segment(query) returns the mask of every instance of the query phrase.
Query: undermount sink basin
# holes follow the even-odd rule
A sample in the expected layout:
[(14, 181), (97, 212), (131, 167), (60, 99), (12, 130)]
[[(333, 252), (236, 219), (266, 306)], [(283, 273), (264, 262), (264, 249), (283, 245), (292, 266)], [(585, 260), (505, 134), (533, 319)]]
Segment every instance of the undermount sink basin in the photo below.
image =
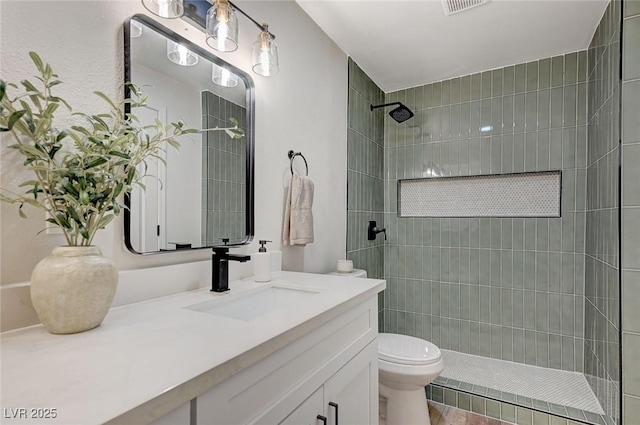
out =
[(249, 321), (273, 311), (305, 301), (322, 291), (321, 289), (309, 288), (300, 288), (288, 286), (273, 285), (269, 287), (260, 289), (237, 295), (232, 294), (227, 297), (220, 298), (195, 304), (184, 308), (195, 311), (245, 321)]

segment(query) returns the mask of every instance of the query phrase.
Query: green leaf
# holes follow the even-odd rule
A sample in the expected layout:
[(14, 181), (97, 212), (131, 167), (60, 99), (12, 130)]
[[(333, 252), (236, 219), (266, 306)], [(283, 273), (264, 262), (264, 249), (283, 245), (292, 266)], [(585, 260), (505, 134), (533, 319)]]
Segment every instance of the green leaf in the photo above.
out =
[(62, 130), (64, 131), (60, 131), (60, 132), (56, 137), (55, 139), (56, 143), (59, 142), (69, 135), (66, 131)]
[(59, 150), (60, 150), (62, 146), (59, 144), (54, 144), (48, 153), (48, 155), (50, 159), (54, 159), (54, 157)]
[(112, 109), (117, 110), (119, 109), (109, 97), (103, 93), (99, 91), (95, 91), (94, 94), (95, 94), (104, 100), (110, 105)]
[(94, 167), (101, 165), (109, 161), (104, 157), (99, 157), (91, 161), (84, 166), (84, 169), (87, 170)]
[[(93, 120), (98, 122), (102, 128), (102, 129), (107, 130), (109, 129), (109, 127), (105, 121), (97, 115), (92, 115), (91, 117)], [(95, 128), (95, 123), (92, 123), (94, 126)]]
[(130, 82), (125, 82), (125, 87), (128, 88), (131, 93), (136, 96), (139, 96), (139, 92), (137, 86), (134, 84)]
[(29, 51), (29, 55), (36, 66), (36, 67), (41, 74), (44, 74), (44, 66), (43, 62), (40, 57), (36, 52), (31, 51), (30, 53)]
[(110, 155), (120, 157), (126, 159), (131, 159), (130, 155), (126, 154), (126, 153), (112, 150), (107, 153)]
[(50, 103), (47, 107), (44, 112), (45, 115), (49, 117), (49, 118), (53, 116), (54, 112), (58, 109), (59, 105), (56, 103)]
[(97, 227), (99, 229), (104, 229), (115, 217), (115, 215), (106, 215), (101, 218), (102, 219), (98, 222)]
[(71, 229), (71, 226), (65, 214), (59, 211), (55, 212), (55, 216), (60, 226), (66, 229)]
[(51, 123), (51, 119), (49, 118), (43, 118), (39, 120), (38, 121), (34, 132), (34, 135), (39, 135), (49, 130)]
[(87, 240), (90, 238), (88, 230), (83, 226), (79, 226), (79, 228), (78, 230), (82, 237), (86, 240)]
[(29, 114), (27, 115), (32, 115), (32, 111), (30, 106), (28, 103), (21, 99), (19, 102), (24, 110)]
[(30, 81), (26, 80), (22, 80), (21, 83), (27, 90), (29, 92), (34, 92), (39, 93), (39, 91)]
[(13, 113), (10, 117), (8, 121), (7, 127), (10, 131), (11, 130), (15, 124), (26, 112), (25, 110), (20, 110), (22, 111), (17, 111)]
[(3, 80), (0, 79), (0, 100), (4, 99), (4, 98), (6, 91), (7, 83)]
[(91, 132), (87, 129), (85, 127), (79, 126), (72, 126), (71, 128), (76, 131), (84, 135), (89, 136), (91, 135)]
[(70, 216), (76, 223), (81, 224), (82, 224), (82, 221), (76, 210), (72, 206), (68, 206), (68, 211)]
[(69, 193), (75, 197), (79, 197), (79, 193), (77, 189), (72, 185), (68, 182), (65, 184), (63, 184), (63, 188)]
[(29, 97), (31, 101), (36, 107), (39, 110), (43, 109), (42, 108), (40, 101), (37, 95), (31, 95)]
[(88, 205), (90, 202), (90, 200), (88, 192), (86, 190), (82, 190), (80, 193), (79, 200), (82, 205)]
[(72, 108), (69, 103), (68, 103), (63, 99), (59, 97), (53, 97), (53, 96), (48, 99), (53, 102), (58, 102), (64, 104), (70, 112), (72, 109)]

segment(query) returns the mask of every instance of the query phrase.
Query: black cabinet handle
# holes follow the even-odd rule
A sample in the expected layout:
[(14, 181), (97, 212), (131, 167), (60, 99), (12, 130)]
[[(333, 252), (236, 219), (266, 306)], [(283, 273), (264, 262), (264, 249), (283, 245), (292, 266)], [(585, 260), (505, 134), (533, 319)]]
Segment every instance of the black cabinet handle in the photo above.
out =
[(328, 405), (335, 408), (335, 425), (339, 425), (338, 412), (338, 404), (334, 402), (329, 402)]
[(327, 423), (327, 418), (321, 415), (317, 415), (317, 419), (322, 421), (323, 423), (323, 425), (326, 425)]

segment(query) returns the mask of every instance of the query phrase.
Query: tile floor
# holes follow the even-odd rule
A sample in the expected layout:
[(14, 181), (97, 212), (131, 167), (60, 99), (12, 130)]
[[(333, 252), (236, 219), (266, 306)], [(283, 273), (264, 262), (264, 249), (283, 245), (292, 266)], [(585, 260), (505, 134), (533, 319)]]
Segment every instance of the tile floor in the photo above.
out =
[(431, 401), (429, 401), (429, 414), (431, 422), (431, 425), (510, 425), (509, 423), (476, 414), (442, 404)]
[(440, 377), (453, 379), (475, 385), (479, 385), (492, 389), (550, 403), (557, 404), (594, 413), (600, 415), (604, 413), (598, 401), (583, 374), (533, 366), (456, 352), (448, 350), (441, 350), (446, 367)]

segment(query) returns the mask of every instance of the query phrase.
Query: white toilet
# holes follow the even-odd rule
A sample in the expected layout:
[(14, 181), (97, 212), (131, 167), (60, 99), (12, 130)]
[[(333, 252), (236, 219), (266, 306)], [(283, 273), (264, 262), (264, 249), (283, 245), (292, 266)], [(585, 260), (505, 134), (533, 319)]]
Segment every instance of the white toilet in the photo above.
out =
[[(379, 386), (380, 402), (380, 420), (379, 425), (430, 425), (429, 415), (425, 391), (425, 387), (439, 376), (445, 366), (439, 348), (430, 342), (410, 336), (390, 333), (378, 333), (378, 342)], [(332, 272), (328, 274), (350, 277), (367, 278), (366, 270), (355, 269), (348, 273)]]
[(437, 378), (444, 368), (444, 364), (439, 348), (430, 342), (417, 338), (405, 335), (381, 333), (378, 336), (379, 382), (380, 404), (380, 425), (430, 425), (428, 409), (424, 387)]

